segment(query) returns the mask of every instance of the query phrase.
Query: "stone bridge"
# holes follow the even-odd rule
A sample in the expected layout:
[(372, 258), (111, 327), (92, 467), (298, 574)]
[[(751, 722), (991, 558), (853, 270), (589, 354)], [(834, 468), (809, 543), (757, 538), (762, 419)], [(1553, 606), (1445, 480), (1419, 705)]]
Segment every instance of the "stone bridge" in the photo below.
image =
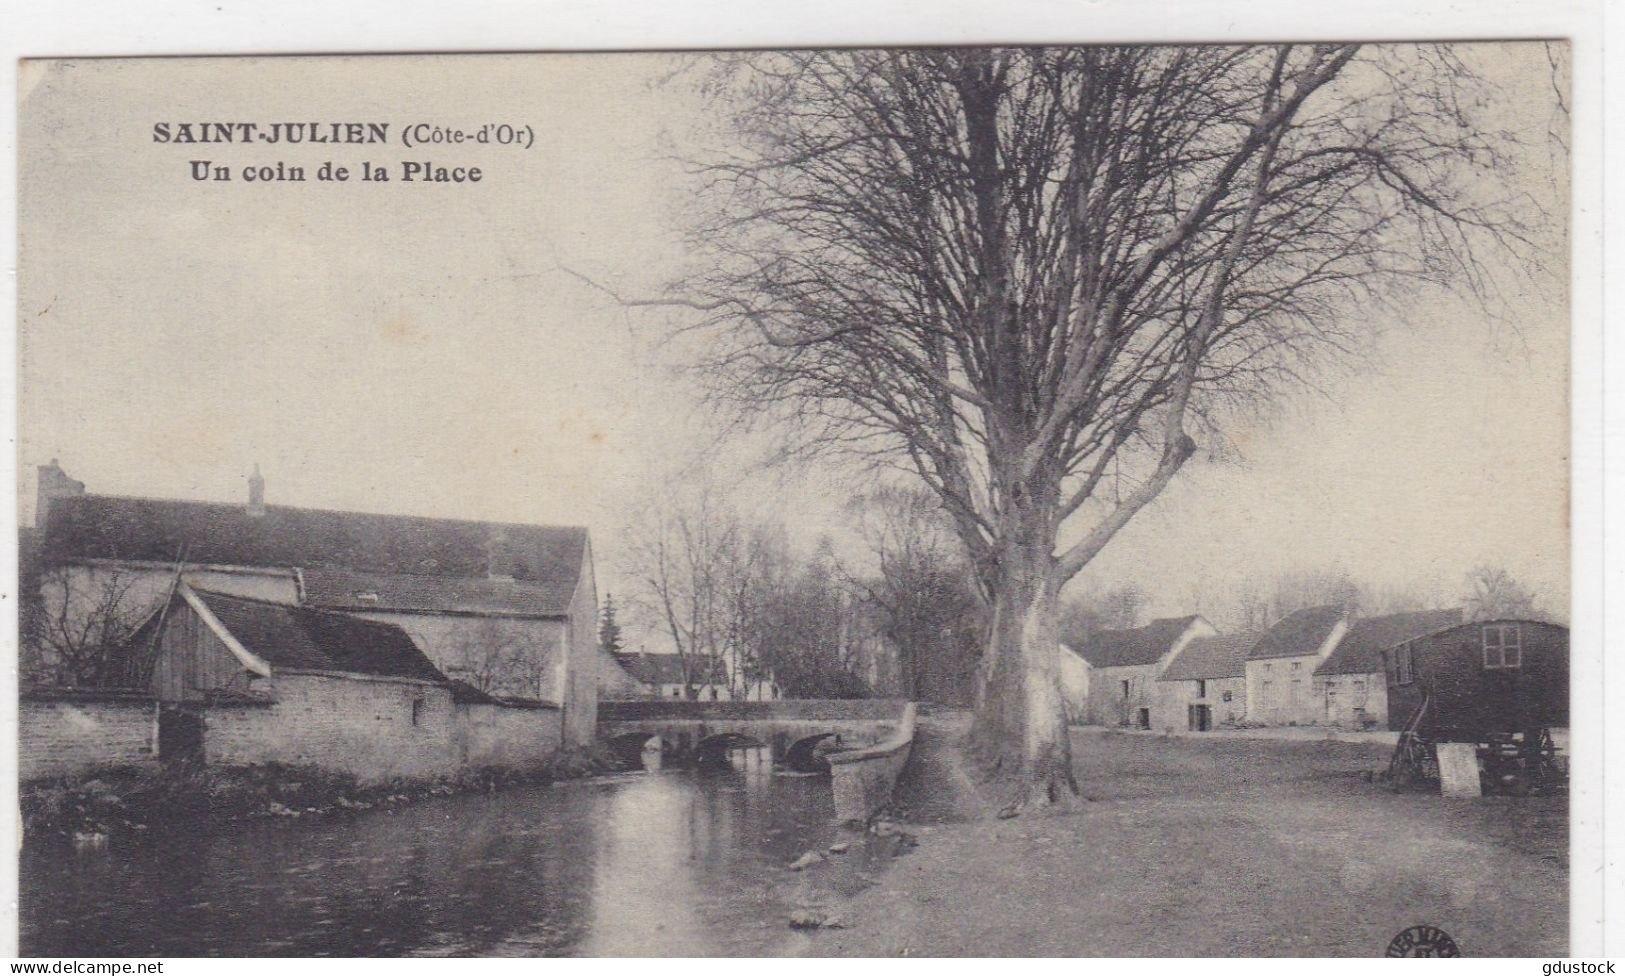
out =
[(832, 770), (839, 817), (844, 820), (862, 820), (886, 801), (912, 741), (914, 707), (909, 701), (889, 700), (783, 700), (771, 702), (644, 700), (598, 703), (598, 734), (619, 756), (634, 762), (642, 753), (658, 750), (661, 756), (702, 760), (723, 757), (731, 748), (768, 747), (775, 761), (801, 771)]

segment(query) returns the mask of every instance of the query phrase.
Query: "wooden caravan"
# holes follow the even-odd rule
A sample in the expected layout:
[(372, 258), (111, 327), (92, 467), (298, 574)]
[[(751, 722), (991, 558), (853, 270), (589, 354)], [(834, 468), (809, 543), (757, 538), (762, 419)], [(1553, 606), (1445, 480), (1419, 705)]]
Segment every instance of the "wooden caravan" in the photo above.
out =
[(1475, 744), (1485, 788), (1517, 793), (1561, 787), (1567, 763), (1558, 756), (1549, 730), (1568, 727), (1569, 641), (1567, 628), (1538, 621), (1501, 619), (1464, 624), (1397, 644), (1382, 651), (1389, 700), (1390, 726), (1401, 733), (1388, 770), (1396, 786), (1437, 779), (1437, 743), (1459, 742)]

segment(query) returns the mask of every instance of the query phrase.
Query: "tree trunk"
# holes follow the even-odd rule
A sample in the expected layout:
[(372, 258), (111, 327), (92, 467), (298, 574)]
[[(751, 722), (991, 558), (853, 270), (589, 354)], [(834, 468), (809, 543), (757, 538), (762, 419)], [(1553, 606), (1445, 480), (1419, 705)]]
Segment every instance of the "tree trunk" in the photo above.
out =
[(1079, 793), (1072, 770), (1068, 729), (1059, 682), (1059, 653), (1057, 595), (1060, 583), (1053, 551), (1055, 542), (1049, 515), (1040, 504), (1010, 519), (1003, 536), (993, 594), (992, 618), (977, 711), (972, 730), (973, 745), (992, 768), (997, 780), (1009, 787), (1012, 796), (1002, 815), (1010, 815), (1032, 806), (1070, 805)]

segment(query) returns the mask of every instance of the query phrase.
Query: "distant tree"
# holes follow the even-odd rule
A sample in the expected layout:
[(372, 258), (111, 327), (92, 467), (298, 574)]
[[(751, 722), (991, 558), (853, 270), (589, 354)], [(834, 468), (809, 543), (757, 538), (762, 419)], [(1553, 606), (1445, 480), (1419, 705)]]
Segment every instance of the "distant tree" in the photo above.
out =
[(823, 544), (810, 561), (783, 559), (752, 588), (749, 609), (745, 616), (748, 669), (771, 676), (788, 698), (863, 698), (871, 693), (863, 677), (861, 649), (853, 623), (856, 603), (828, 546)]
[(686, 492), (669, 493), (647, 507), (630, 536), (635, 540), (628, 551), (628, 566), (636, 583), (635, 597), (642, 614), (669, 637), (679, 659), (686, 699), (698, 697), (698, 686), (723, 673), (731, 673), (729, 658), (738, 655), (744, 605), (740, 595), (756, 569), (750, 563), (762, 550), (750, 546), (749, 531), (718, 488), (702, 481)]
[(1470, 621), (1477, 621), (1502, 618), (1525, 619), (1545, 619), (1545, 615), (1537, 606), (1537, 592), (1516, 579), (1503, 567), (1483, 563), (1467, 575), (1467, 590), (1464, 600), (1467, 617)]
[(600, 615), (599, 634), (599, 642), (602, 650), (611, 654), (620, 652), (624, 646), (621, 628), (617, 620), (613, 594), (606, 592), (604, 606)]
[(462, 628), (447, 646), (446, 673), (488, 694), (506, 697), (529, 698), (546, 698), (548, 690), (548, 670), (546, 666), (551, 650), (526, 629), (496, 618), (481, 618), (468, 627)]
[(118, 570), (89, 570), (79, 567), (54, 566), (37, 571), (25, 570), (21, 576), (19, 673), (23, 683), (69, 687), (139, 687), (150, 678), (150, 662), (128, 644), (135, 630), (153, 608), (151, 600), (142, 599), (137, 577)]
[(1060, 618), (1060, 631), (1064, 639), (1078, 640), (1084, 635), (1101, 630), (1120, 630), (1136, 628), (1144, 622), (1144, 611), (1149, 602), (1148, 594), (1136, 584), (1126, 583), (1103, 589), (1088, 587), (1078, 588), (1061, 599)]
[(974, 701), (975, 671), (981, 655), (985, 615), (968, 565), (946, 512), (935, 494), (918, 489), (884, 488), (856, 500), (852, 507), (875, 571), (854, 575), (851, 583), (874, 618), (877, 642), (895, 658), (895, 693), (918, 700), (967, 705)]

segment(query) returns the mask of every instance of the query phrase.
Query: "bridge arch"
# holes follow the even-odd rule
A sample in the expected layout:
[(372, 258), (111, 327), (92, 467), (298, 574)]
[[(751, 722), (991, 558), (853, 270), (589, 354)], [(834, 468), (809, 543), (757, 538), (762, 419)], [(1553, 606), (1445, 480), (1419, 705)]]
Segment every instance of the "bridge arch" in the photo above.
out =
[(726, 732), (706, 736), (697, 743), (694, 750), (694, 757), (697, 762), (725, 762), (727, 752), (735, 749), (764, 747), (766, 743), (752, 736), (736, 732)]
[(619, 761), (633, 767), (642, 766), (644, 752), (652, 747), (663, 753), (665, 744), (661, 736), (645, 732), (629, 732), (609, 738), (608, 742), (612, 755)]
[(787, 767), (798, 772), (829, 772), (829, 765), (823, 754), (831, 746), (840, 744), (840, 735), (835, 732), (823, 732), (796, 740), (785, 753), (784, 762)]

